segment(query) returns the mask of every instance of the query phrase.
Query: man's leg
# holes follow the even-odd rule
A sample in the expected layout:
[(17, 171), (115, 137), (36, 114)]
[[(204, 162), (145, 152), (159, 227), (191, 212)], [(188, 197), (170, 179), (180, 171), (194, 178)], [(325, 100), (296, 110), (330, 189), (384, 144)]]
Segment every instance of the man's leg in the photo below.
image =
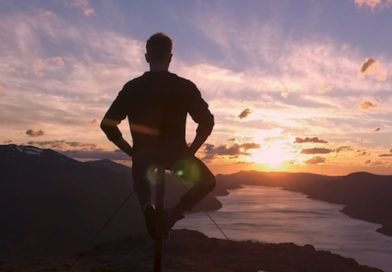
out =
[(183, 212), (190, 210), (210, 193), (215, 187), (216, 183), (215, 176), (201, 160), (196, 157), (188, 157), (177, 162), (173, 167), (174, 174), (184, 179), (191, 187), (181, 198), (180, 203), (176, 206), (180, 206)]
[(138, 197), (141, 207), (143, 207), (147, 204), (151, 203), (151, 191), (148, 178), (148, 170), (150, 166), (150, 163), (144, 160), (134, 158), (133, 161), (132, 167), (133, 187)]
[(154, 238), (155, 234), (156, 216), (156, 212), (154, 207), (151, 203), (151, 192), (149, 178), (150, 172), (152, 172), (152, 165), (149, 161), (140, 159), (134, 158), (132, 167), (133, 185), (135, 191), (137, 195), (144, 215), (146, 227), (151, 237)]
[(215, 188), (216, 182), (215, 177), (205, 164), (199, 159), (195, 157), (188, 157), (178, 161), (171, 167), (173, 171), (174, 175), (178, 176), (185, 180), (186, 182), (191, 184), (191, 188), (182, 196), (178, 204), (172, 208), (167, 210), (166, 213), (165, 232), (168, 232), (175, 223), (177, 221), (183, 218), (183, 213), (190, 210), (211, 192)]

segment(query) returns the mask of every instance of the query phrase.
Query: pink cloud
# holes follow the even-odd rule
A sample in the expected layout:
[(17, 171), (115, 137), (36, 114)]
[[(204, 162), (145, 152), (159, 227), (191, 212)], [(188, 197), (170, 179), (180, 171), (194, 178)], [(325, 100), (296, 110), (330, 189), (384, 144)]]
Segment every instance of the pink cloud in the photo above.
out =
[(6, 85), (4, 83), (0, 82), (0, 95), (4, 93), (6, 89)]
[(34, 74), (39, 77), (40, 77), (44, 76), (46, 72), (55, 71), (64, 67), (65, 63), (63, 57), (59, 56), (54, 56), (56, 57), (47, 58), (42, 60), (38, 60), (35, 64), (33, 70), (34, 68)]
[(91, 6), (89, 0), (71, 0), (71, 1), (70, 5), (82, 11), (85, 16), (90, 16), (95, 15), (95, 11)]
[(392, 0), (355, 0), (355, 4), (360, 7), (362, 7), (367, 6), (373, 10), (379, 8), (390, 6), (392, 4)]

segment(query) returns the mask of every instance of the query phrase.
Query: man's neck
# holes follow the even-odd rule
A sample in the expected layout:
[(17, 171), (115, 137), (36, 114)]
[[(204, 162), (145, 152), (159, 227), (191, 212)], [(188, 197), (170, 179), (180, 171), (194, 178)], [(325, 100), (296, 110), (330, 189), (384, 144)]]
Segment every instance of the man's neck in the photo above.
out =
[(153, 63), (155, 64), (150, 64), (150, 70), (151, 72), (162, 71), (168, 71), (169, 65), (168, 65), (164, 63)]

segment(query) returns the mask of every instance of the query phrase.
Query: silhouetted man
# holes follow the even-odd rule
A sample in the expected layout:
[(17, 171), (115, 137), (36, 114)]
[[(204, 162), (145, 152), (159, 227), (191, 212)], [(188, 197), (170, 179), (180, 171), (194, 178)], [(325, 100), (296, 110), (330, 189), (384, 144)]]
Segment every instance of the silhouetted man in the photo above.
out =
[[(164, 212), (162, 232), (166, 235), (175, 223), (182, 218), (185, 211), (189, 210), (205, 197), (215, 186), (215, 177), (200, 159), (194, 155), (210, 134), (214, 125), (214, 119), (195, 84), (168, 71), (172, 56), (172, 41), (168, 36), (162, 33), (156, 33), (149, 38), (146, 45), (146, 52), (145, 57), (150, 67), (150, 71), (146, 72), (141, 76), (126, 83), (110, 107), (101, 123), (101, 128), (113, 143), (133, 159), (133, 177), (134, 187), (144, 214), (149, 233), (153, 236), (156, 217), (155, 209), (151, 202), (149, 178), (157, 165), (161, 165), (194, 184), (189, 191), (182, 196), (178, 204)], [(198, 125), (195, 138), (189, 147), (185, 138), (186, 126), (186, 119), (188, 113)], [(133, 140), (133, 148), (126, 142), (117, 126), (127, 116)]]

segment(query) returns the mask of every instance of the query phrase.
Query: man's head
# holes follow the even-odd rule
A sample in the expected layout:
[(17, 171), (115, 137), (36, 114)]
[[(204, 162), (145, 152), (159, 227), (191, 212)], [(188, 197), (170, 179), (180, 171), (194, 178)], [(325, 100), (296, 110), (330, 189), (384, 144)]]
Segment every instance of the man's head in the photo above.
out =
[(147, 61), (150, 65), (169, 65), (172, 57), (172, 40), (166, 34), (162, 33), (156, 33), (149, 38), (146, 44), (146, 52), (145, 56)]

